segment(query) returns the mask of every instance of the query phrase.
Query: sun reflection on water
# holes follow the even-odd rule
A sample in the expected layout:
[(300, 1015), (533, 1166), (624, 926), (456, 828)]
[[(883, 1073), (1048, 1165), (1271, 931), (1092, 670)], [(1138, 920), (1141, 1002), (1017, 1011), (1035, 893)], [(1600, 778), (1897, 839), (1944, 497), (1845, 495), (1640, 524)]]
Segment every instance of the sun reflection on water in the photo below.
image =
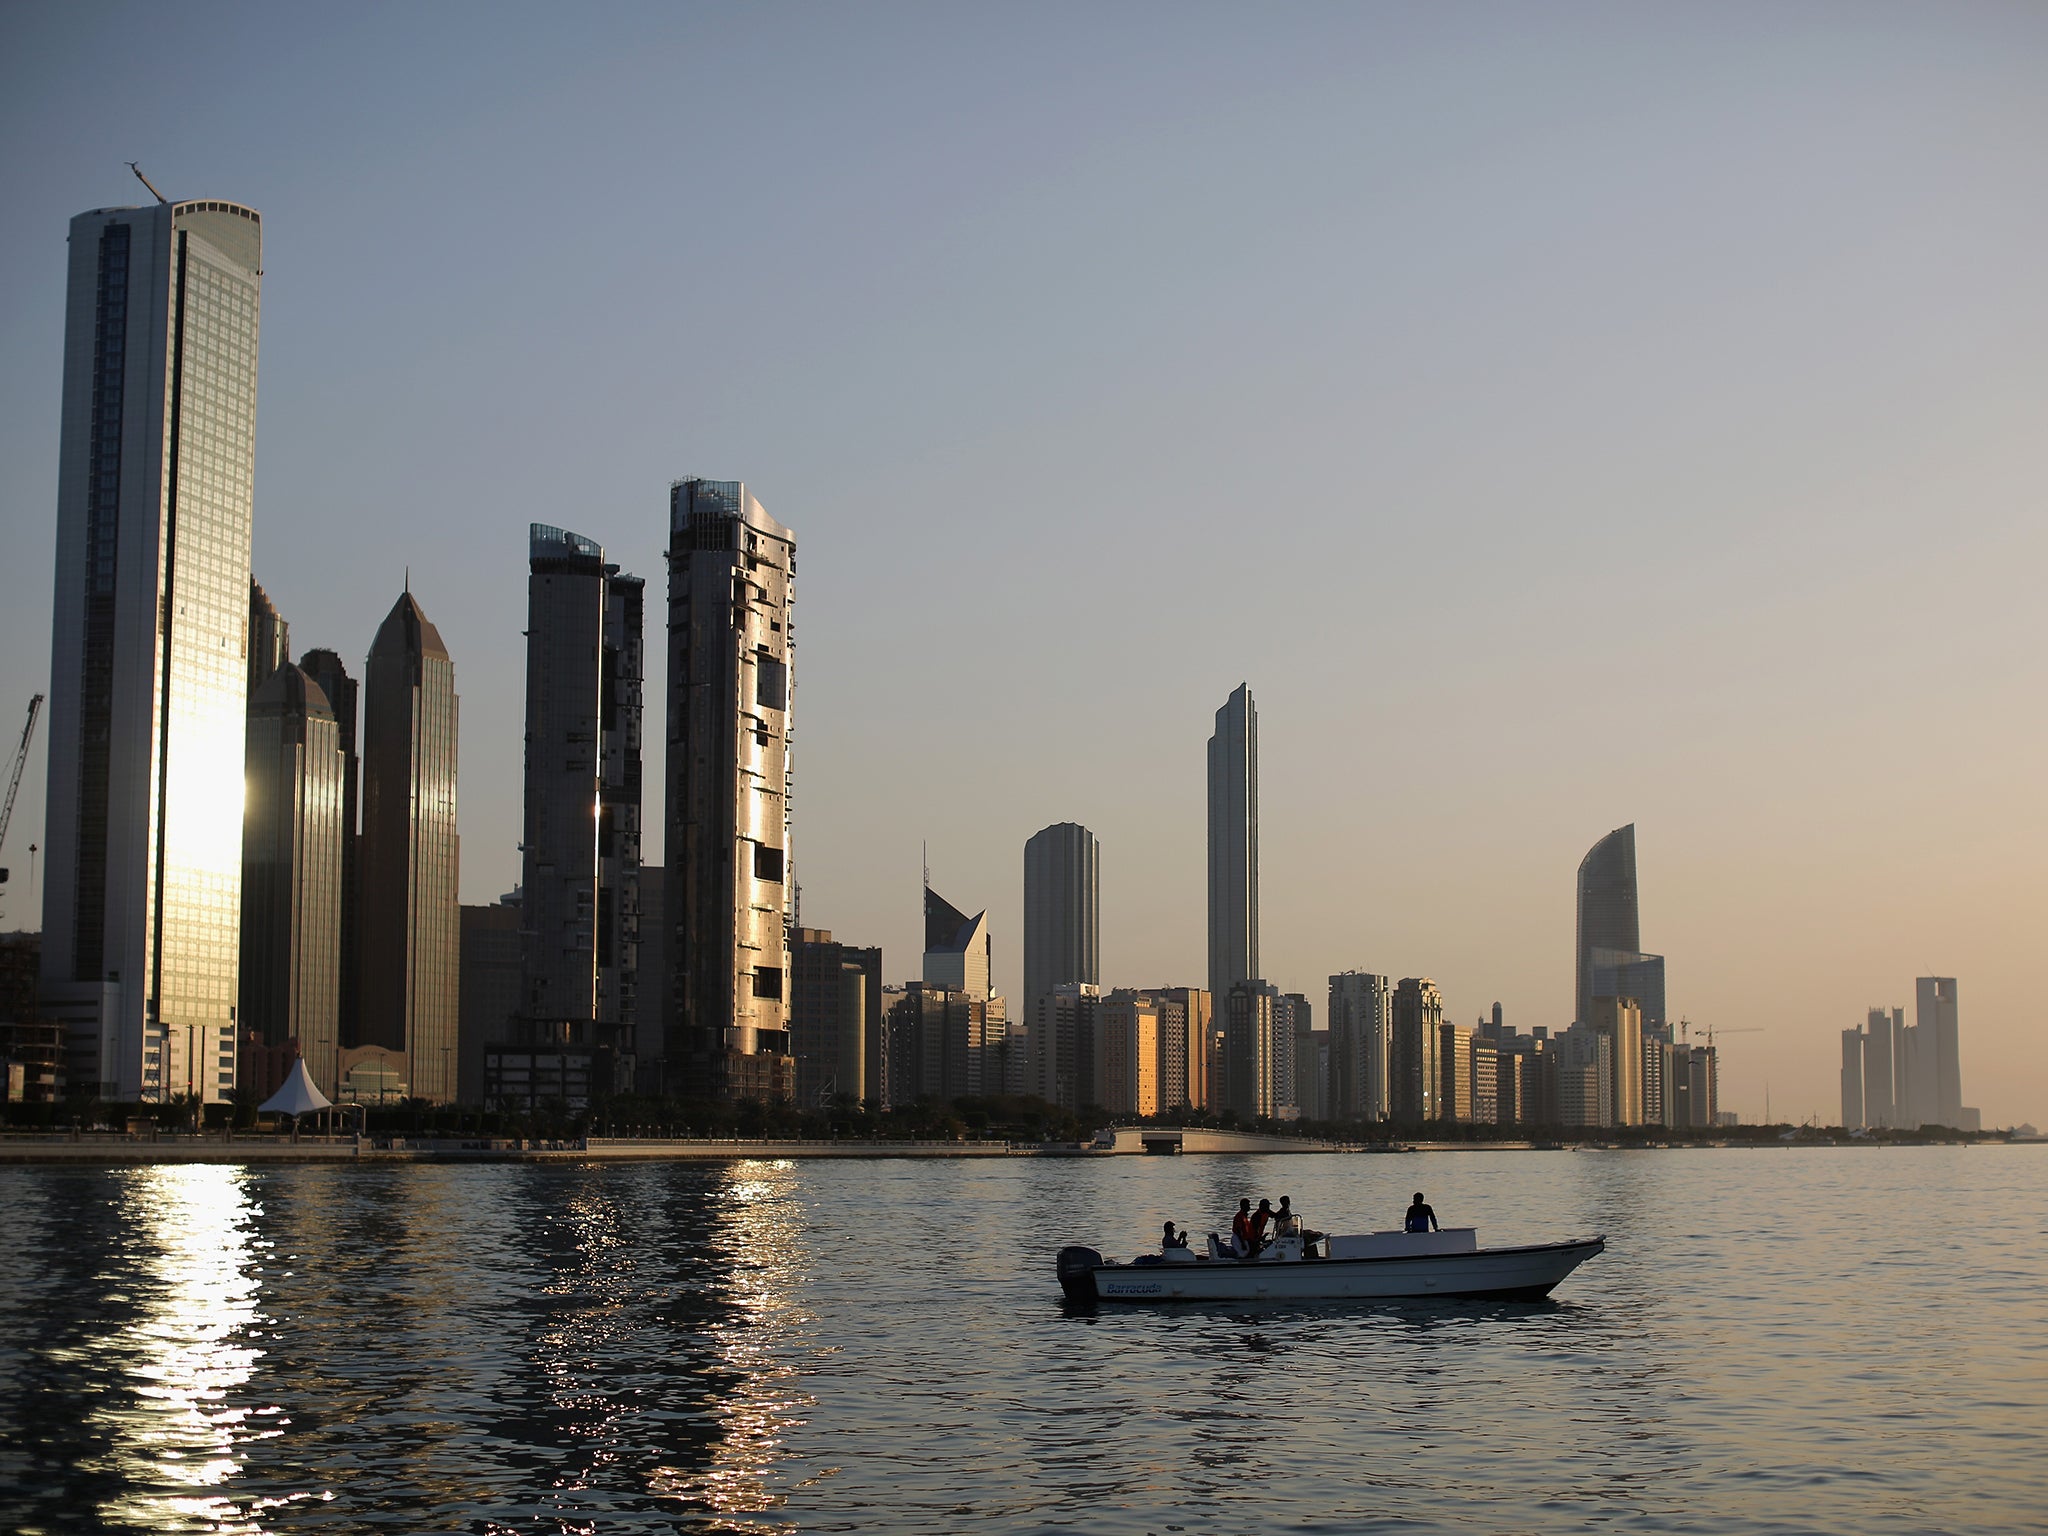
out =
[(809, 1321), (799, 1302), (800, 1281), (806, 1267), (799, 1178), (792, 1161), (739, 1162), (724, 1170), (718, 1201), (724, 1216), (708, 1234), (714, 1262), (724, 1275), (726, 1309), (705, 1331), (708, 1354), (732, 1385), (713, 1405), (718, 1428), (709, 1449), (709, 1465), (697, 1470), (666, 1466), (653, 1469), (649, 1490), (724, 1517), (710, 1529), (792, 1531), (795, 1527), (758, 1518), (787, 1503), (780, 1468), (789, 1434), (803, 1426), (816, 1398), (801, 1388), (797, 1345)]
[(124, 1179), (120, 1204), (135, 1241), (132, 1311), (81, 1351), (77, 1364), (114, 1377), (90, 1414), (123, 1492), (100, 1512), (107, 1521), (168, 1531), (255, 1532), (262, 1529), (247, 1501), (236, 1502), (224, 1491), (242, 1468), (250, 1442), (282, 1434), (283, 1415), (277, 1407), (250, 1407), (232, 1397), (251, 1378), (262, 1351), (249, 1342), (259, 1318), (254, 1225), (259, 1213), (251, 1194), (247, 1169), (190, 1165), (139, 1170)]

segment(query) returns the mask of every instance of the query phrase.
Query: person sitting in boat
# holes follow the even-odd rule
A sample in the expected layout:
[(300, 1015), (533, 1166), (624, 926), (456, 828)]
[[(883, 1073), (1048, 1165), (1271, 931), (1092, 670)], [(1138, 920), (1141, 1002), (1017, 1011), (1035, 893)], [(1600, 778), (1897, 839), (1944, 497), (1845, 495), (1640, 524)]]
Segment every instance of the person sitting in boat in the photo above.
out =
[(1267, 1235), (1275, 1216), (1270, 1200), (1261, 1199), (1255, 1212), (1251, 1218), (1251, 1232), (1254, 1253), (1262, 1250), (1267, 1246), (1269, 1239)]
[(1238, 1257), (1252, 1257), (1257, 1251), (1258, 1244), (1252, 1226), (1253, 1219), (1250, 1199), (1243, 1198), (1232, 1223), (1232, 1234), (1233, 1248)]
[(1174, 1221), (1168, 1220), (1164, 1225), (1164, 1231), (1161, 1250), (1184, 1249), (1189, 1247), (1188, 1234), (1183, 1230), (1177, 1232)]
[(1407, 1233), (1425, 1233), (1440, 1229), (1433, 1207), (1425, 1202), (1423, 1192), (1414, 1193), (1413, 1202), (1406, 1212), (1405, 1229)]

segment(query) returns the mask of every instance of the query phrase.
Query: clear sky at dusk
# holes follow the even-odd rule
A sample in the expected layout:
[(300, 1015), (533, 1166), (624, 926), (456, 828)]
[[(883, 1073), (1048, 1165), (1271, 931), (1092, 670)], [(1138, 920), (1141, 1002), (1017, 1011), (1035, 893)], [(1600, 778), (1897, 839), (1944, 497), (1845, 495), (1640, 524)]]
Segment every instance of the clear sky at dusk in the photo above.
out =
[[(359, 664), (406, 574), (453, 653), (462, 701), (463, 899), (492, 900), (518, 873), (526, 524), (568, 525), (650, 580), (650, 640), (659, 640), (667, 482), (683, 473), (742, 479), (799, 536), (796, 856), (805, 923), (883, 947), (890, 981), (917, 971), (919, 840), (948, 899), (993, 912), (1000, 986), (1019, 985), (1022, 842), (1047, 822), (1081, 820), (1102, 838), (1105, 984), (1199, 983), (1204, 973), (1204, 740), (1228, 690), (1248, 680), (1261, 712), (1265, 969), (1318, 1004), (1335, 969), (1433, 975), (1463, 1024), (1498, 1000), (1519, 1027), (1570, 1020), (1575, 864), (1602, 833), (1637, 823), (1645, 947), (1668, 955), (1672, 1009), (1727, 1029), (1724, 1106), (1836, 1120), (1837, 1034), (1929, 972), (1960, 978), (1964, 1096), (1994, 1124), (2048, 1117), (2041, 974), (2048, 917), (2048, 180), (2048, 8), (2005, 5), (220, 7), (10, 5), (0, 12), (0, 733), (47, 684), (66, 221), (87, 208), (138, 201), (131, 158), (169, 195), (246, 201), (265, 218), (254, 565), (293, 633)], [(42, 740), (8, 841), (6, 926), (31, 926), (26, 845), (42, 839)], [(650, 644), (650, 821), (659, 828), (659, 643)]]

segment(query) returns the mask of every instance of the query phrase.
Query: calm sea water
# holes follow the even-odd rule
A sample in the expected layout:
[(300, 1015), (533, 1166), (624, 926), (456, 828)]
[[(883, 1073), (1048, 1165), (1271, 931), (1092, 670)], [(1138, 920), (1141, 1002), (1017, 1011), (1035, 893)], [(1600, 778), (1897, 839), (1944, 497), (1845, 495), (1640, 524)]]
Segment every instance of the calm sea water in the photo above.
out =
[[(1893, 1532), (2039, 1530), (2048, 1522), (2048, 1148), (1971, 1148), (699, 1165), (87, 1170), (0, 1168), (0, 1526), (21, 1531), (1080, 1531)], [(1127, 1256), (1167, 1219), (1219, 1228), (1239, 1195), (1292, 1195), (1312, 1224), (1342, 1230), (1390, 1224), (1413, 1189), (1490, 1242), (1606, 1232), (1612, 1245), (1544, 1303), (1064, 1311), (1050, 1268), (1054, 1249), (1075, 1238)]]

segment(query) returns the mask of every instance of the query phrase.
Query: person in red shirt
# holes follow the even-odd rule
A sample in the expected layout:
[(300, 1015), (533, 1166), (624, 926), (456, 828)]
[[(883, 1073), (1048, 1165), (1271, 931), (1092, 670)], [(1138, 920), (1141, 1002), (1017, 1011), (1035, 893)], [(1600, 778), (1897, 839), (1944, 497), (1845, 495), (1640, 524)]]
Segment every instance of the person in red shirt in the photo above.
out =
[(1255, 1251), (1264, 1247), (1267, 1241), (1267, 1232), (1274, 1220), (1274, 1214), (1270, 1201), (1266, 1199), (1262, 1199), (1251, 1219), (1251, 1230)]
[(1239, 1209), (1232, 1221), (1233, 1245), (1239, 1257), (1252, 1257), (1258, 1250), (1258, 1241), (1254, 1231), (1250, 1199), (1241, 1199)]

